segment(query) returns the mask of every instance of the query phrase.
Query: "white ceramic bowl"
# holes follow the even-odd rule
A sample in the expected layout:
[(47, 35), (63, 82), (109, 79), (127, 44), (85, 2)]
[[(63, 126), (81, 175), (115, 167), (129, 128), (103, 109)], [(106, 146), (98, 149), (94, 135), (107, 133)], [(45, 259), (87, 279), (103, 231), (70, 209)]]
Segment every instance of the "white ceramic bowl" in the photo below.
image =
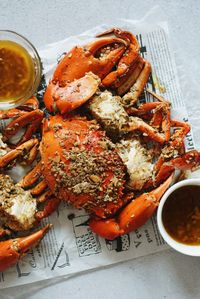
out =
[(187, 179), (182, 181), (175, 184), (169, 188), (163, 196), (161, 200), (158, 208), (157, 217), (157, 221), (158, 227), (162, 236), (167, 243), (173, 248), (178, 251), (184, 254), (192, 256), (200, 256), (200, 245), (188, 245), (181, 243), (178, 242), (171, 237), (166, 230), (163, 224), (162, 217), (163, 206), (168, 199), (170, 194), (176, 190), (184, 186), (193, 185), (200, 185), (200, 179)]

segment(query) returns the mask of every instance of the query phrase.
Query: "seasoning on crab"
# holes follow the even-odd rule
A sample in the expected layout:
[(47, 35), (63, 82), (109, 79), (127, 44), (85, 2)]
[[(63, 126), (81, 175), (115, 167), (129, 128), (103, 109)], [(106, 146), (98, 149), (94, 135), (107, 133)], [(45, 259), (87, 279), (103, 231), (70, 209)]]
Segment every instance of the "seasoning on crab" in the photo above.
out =
[[(168, 110), (166, 111), (165, 106), (167, 103), (154, 102), (153, 109), (152, 107), (152, 103), (146, 103), (145, 106), (144, 112), (148, 112), (157, 107), (162, 107), (163, 113), (167, 115), (164, 115), (163, 119), (161, 119), (163, 132), (160, 133), (156, 128), (146, 122), (142, 118), (135, 116), (129, 116), (125, 109), (125, 107), (123, 106), (121, 97), (117, 96), (113, 96), (111, 92), (106, 91), (96, 93), (88, 103), (87, 106), (92, 115), (99, 121), (104, 129), (111, 138), (117, 138), (129, 132), (135, 132), (137, 131), (147, 136), (151, 139), (162, 144), (165, 143), (167, 138), (168, 138), (170, 126), (169, 124), (170, 120), (168, 120)], [(135, 109), (138, 113), (142, 111), (138, 109)]]
[[(142, 58), (139, 54), (139, 45), (135, 36), (129, 32), (114, 28), (100, 34), (96, 40), (87, 45), (74, 47), (62, 60), (58, 65), (44, 95), (44, 103), (50, 112), (60, 113), (65, 115), (51, 116), (43, 122), (43, 112), (39, 110), (37, 100), (33, 98), (22, 106), (5, 112), (0, 111), (0, 119), (14, 118), (6, 127), (3, 134), (6, 141), (16, 134), (21, 127), (25, 127), (25, 133), (16, 145), (0, 158), (0, 166), (1, 170), (25, 154), (25, 163), (32, 161), (37, 157), (38, 142), (37, 138), (30, 139), (31, 135), (39, 128), (42, 122), (43, 132), (41, 146), (41, 160), (17, 185), (23, 188), (31, 188), (30, 193), (33, 197), (37, 197), (37, 204), (44, 203), (44, 209), (36, 212), (35, 217), (38, 221), (51, 214), (58, 206), (61, 200), (67, 201), (78, 208), (85, 208), (90, 214), (89, 226), (96, 233), (104, 238), (111, 239), (130, 232), (145, 224), (155, 211), (162, 195), (170, 185), (175, 167), (182, 169), (194, 169), (200, 165), (200, 153), (196, 151), (185, 153), (184, 144), (184, 138), (191, 128), (184, 122), (172, 120), (170, 114), (170, 103), (151, 92), (156, 101), (138, 105), (136, 103), (144, 89), (151, 71), (150, 63)], [(0, 271), (17, 262), (20, 256), (46, 232), (48, 227), (34, 235), (22, 240), (11, 239), (0, 243)], [(97, 118), (104, 131), (94, 121), (90, 121), (77, 115), (77, 111), (67, 115), (71, 111), (81, 106), (93, 96), (93, 98), (87, 105), (92, 115)], [(144, 138), (153, 140), (157, 147), (156, 156), (151, 158), (152, 151), (143, 146)], [(13, 221), (12, 209), (4, 205), (6, 216), (5, 225)], [(143, 189), (143, 193), (137, 197), (130, 189), (126, 188), (127, 184), (135, 189)], [(15, 221), (19, 211), (16, 207), (16, 203), (11, 194), (10, 203), (15, 212)], [(7, 229), (3, 227), (0, 231), (1, 237), (7, 233)], [(175, 133), (171, 134), (171, 127), (176, 127)], [(24, 201), (20, 199), (18, 205), (23, 205)], [(85, 107), (78, 112), (85, 113)], [(110, 136), (111, 140), (105, 135), (105, 131)], [(23, 208), (22, 215), (17, 219), (23, 218)], [(155, 157), (156, 163), (152, 166)]]
[[(151, 65), (139, 55), (139, 44), (136, 38), (132, 33), (117, 28), (113, 28), (98, 35), (97, 39), (86, 45), (82, 46), (76, 46), (64, 56), (58, 65), (48, 86), (44, 95), (44, 101), (45, 105), (50, 112), (58, 111), (62, 114), (69, 112), (87, 101), (97, 90), (98, 85), (116, 90), (120, 95), (125, 94), (133, 84), (136, 91), (135, 98), (139, 97), (143, 90), (151, 70)], [(83, 84), (83, 88), (77, 89), (79, 83)]]
[(32, 228), (36, 220), (35, 216), (37, 204), (36, 199), (32, 197), (29, 191), (26, 191), (20, 187), (16, 186), (12, 180), (8, 175), (1, 175), (0, 178), (0, 216), (1, 222), (11, 229), (15, 231), (26, 230)]
[[(125, 167), (121, 159), (117, 153), (111, 141), (105, 136), (105, 132), (101, 131), (95, 121), (88, 121), (84, 118), (76, 117), (63, 119), (59, 114), (45, 121), (43, 129), (43, 138), (40, 146), (43, 165), (43, 174), (52, 192), (58, 197), (70, 202), (77, 208), (85, 208), (89, 213), (97, 215), (100, 217), (106, 217), (114, 213), (123, 205), (125, 201), (122, 197), (125, 180)], [(59, 122), (60, 126), (56, 126)]]

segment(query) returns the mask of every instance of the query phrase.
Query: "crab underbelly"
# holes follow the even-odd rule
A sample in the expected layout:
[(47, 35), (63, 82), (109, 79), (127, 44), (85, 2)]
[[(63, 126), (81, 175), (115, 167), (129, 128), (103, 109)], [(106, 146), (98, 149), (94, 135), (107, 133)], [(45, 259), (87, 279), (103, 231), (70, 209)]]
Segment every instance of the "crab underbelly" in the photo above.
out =
[(83, 208), (88, 212), (101, 218), (112, 216), (118, 209), (124, 205), (123, 193), (125, 182), (125, 167), (114, 146), (110, 140), (106, 137), (104, 132), (100, 130), (98, 125), (81, 118), (69, 118), (63, 120), (61, 116), (57, 115), (49, 119), (48, 126), (48, 130), (44, 131), (41, 147), (41, 153), (43, 164), (43, 175), (49, 187), (57, 197), (70, 203), (77, 208)]
[(139, 141), (140, 140), (134, 139), (136, 140), (121, 140), (121, 142), (117, 144), (118, 153), (125, 165), (126, 165), (128, 174), (129, 174), (129, 178), (128, 185), (135, 190), (141, 190), (145, 183), (152, 177), (153, 169), (154, 166), (151, 162), (152, 157), (148, 154), (147, 150), (143, 147)]

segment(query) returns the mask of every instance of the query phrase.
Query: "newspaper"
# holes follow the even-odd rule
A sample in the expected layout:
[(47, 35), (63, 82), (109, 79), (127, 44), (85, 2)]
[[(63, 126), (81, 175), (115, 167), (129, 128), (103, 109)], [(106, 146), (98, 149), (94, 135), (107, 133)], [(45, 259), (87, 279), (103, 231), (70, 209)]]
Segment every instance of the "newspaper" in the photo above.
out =
[[(120, 237), (112, 241), (102, 239), (91, 231), (87, 224), (88, 215), (82, 210), (74, 209), (62, 203), (57, 212), (42, 222), (42, 226), (48, 223), (52, 223), (53, 227), (37, 247), (29, 251), (27, 255), (20, 260), (17, 265), (0, 274), (0, 288), (21, 285), (57, 277), (71, 275), (84, 271), (154, 253), (168, 248), (159, 233), (156, 222), (156, 217), (152, 217), (147, 224), (133, 232)], [(135, 33), (141, 46), (141, 55), (152, 63), (152, 75), (149, 80), (148, 87), (172, 102), (172, 115), (180, 120), (188, 121), (188, 116), (182, 97), (174, 59), (168, 36), (168, 31), (166, 23), (160, 23), (156, 25), (121, 20), (120, 25), (123, 29), (131, 31)], [(53, 44), (48, 45), (39, 51), (40, 56), (43, 64), (43, 71), (44, 75), (38, 93), (38, 97), (41, 101), (47, 84), (57, 64), (65, 53), (75, 45), (80, 44), (85, 44), (94, 38), (95, 34), (104, 30), (110, 27), (109, 25), (103, 25), (86, 32), (78, 36), (74, 36)], [(188, 150), (194, 149), (194, 143), (191, 131), (186, 138), (186, 146)], [(152, 101), (148, 94), (144, 93), (141, 98), (141, 102)], [(21, 176), (23, 171), (21, 168)]]

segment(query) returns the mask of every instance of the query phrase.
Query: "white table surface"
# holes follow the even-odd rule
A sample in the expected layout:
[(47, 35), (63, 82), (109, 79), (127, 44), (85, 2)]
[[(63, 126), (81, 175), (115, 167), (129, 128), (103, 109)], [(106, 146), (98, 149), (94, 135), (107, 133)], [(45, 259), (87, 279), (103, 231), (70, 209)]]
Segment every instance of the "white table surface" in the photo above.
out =
[[(139, 19), (155, 5), (159, 5), (166, 15), (169, 25), (172, 39), (178, 46), (181, 53), (185, 71), (188, 77), (193, 76), (197, 79), (197, 84), (200, 77), (200, 4), (198, 0), (131, 0), (90, 0), (84, 1), (46, 0), (0, 0), (0, 29), (13, 29), (28, 37), (36, 47), (62, 39), (73, 34), (77, 34), (92, 27), (105, 22), (113, 18), (120, 18)], [(172, 250), (168, 250), (163, 252), (94, 271), (78, 275), (68, 279), (62, 279), (54, 282), (50, 281), (7, 289), (0, 291), (0, 298), (28, 298), (32, 299), (53, 298), (68, 298), (72, 299), (81, 298), (102, 298), (106, 299), (119, 298), (146, 298), (151, 299), (164, 298), (177, 299), (200, 298), (200, 258), (195, 258), (182, 255)], [(192, 104), (189, 108), (189, 115), (192, 110)], [(193, 83), (189, 87), (193, 90)]]

